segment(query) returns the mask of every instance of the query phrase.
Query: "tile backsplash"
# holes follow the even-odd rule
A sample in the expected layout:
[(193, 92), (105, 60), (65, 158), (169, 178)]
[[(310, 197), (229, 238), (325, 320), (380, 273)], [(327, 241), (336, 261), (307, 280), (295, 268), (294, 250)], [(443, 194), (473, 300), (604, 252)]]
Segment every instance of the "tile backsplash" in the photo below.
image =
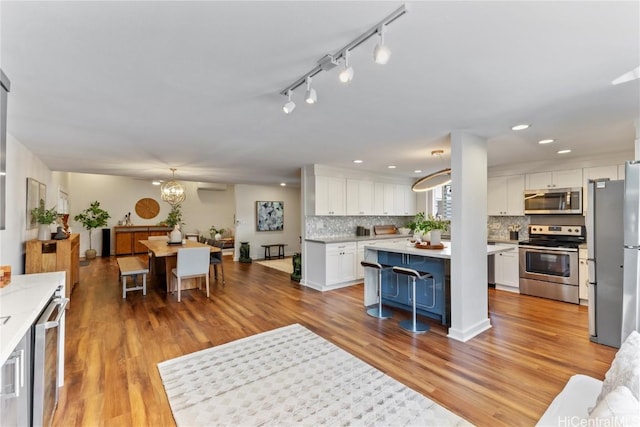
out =
[(488, 237), (493, 239), (508, 240), (510, 239), (509, 226), (520, 227), (518, 234), (518, 240), (528, 240), (528, 227), (530, 223), (530, 216), (489, 216), (487, 223), (487, 231)]
[[(374, 236), (373, 229), (373, 225), (394, 225), (399, 228), (404, 226), (413, 219), (413, 217), (401, 216), (308, 216), (306, 219), (306, 230), (307, 238), (335, 237), (340, 236), (355, 236), (357, 227), (362, 226), (371, 230), (371, 235)], [(509, 240), (509, 226), (514, 225), (520, 227), (518, 240), (524, 240), (528, 239), (528, 226), (530, 222), (529, 217), (517, 216), (488, 216), (487, 232), (489, 238), (505, 240)]]
[(361, 226), (370, 229), (371, 235), (374, 236), (373, 229), (373, 225), (394, 225), (399, 228), (404, 226), (413, 219), (413, 216), (306, 216), (306, 238), (336, 237), (339, 236), (356, 236), (356, 227)]

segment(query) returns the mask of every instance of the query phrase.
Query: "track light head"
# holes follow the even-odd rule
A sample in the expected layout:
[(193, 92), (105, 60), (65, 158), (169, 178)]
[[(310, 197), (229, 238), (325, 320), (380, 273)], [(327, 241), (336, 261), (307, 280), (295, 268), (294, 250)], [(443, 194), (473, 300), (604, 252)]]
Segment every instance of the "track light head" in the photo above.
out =
[(311, 104), (315, 104), (317, 101), (317, 95), (315, 89), (311, 88), (311, 77), (308, 77), (306, 82), (307, 84), (307, 90), (305, 98), (306, 103)]
[(386, 64), (390, 58), (391, 52), (384, 44), (384, 24), (378, 30), (378, 34), (380, 35), (380, 39), (379, 43), (375, 46), (373, 54), (374, 60), (377, 64)]
[(288, 92), (288, 102), (286, 102), (283, 106), (283, 112), (286, 114), (290, 114), (294, 110), (296, 106), (295, 102), (292, 101), (292, 92), (290, 89)]
[(339, 73), (339, 80), (343, 83), (348, 83), (352, 81), (354, 73), (353, 69), (349, 64), (349, 52), (348, 49), (345, 53), (345, 60), (344, 64), (345, 66), (344, 70)]

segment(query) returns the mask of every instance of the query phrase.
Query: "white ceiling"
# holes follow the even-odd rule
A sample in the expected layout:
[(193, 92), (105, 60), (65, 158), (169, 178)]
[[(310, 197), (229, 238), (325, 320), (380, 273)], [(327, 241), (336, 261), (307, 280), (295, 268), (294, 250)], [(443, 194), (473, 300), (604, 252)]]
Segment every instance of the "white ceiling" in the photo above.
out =
[[(635, 133), (632, 121), (640, 116), (640, 80), (614, 86), (609, 82), (640, 64), (640, 2), (407, 2), (410, 12), (389, 25), (385, 39), (393, 54), (385, 66), (372, 63), (375, 36), (350, 54), (356, 77), (349, 86), (337, 81), (338, 68), (321, 73), (312, 80), (319, 96), (317, 105), (304, 104), (302, 87), (293, 94), (298, 106), (290, 116), (282, 113), (283, 89), (312, 68), (323, 55), (337, 51), (404, 3), (398, 2), (287, 1), (109, 2), (0, 2), (1, 67), (11, 80), (7, 130), (53, 170), (166, 179), (172, 166), (181, 180), (228, 183), (297, 184), (300, 166), (315, 163), (388, 173), (387, 164), (398, 165), (393, 173), (409, 177), (423, 174), (448, 164), (447, 134), (453, 130), (465, 130), (489, 138), (489, 166), (557, 159), (558, 149), (573, 149), (567, 158), (632, 150)], [(530, 129), (516, 134), (509, 128), (520, 121), (533, 124)], [(429, 158), (433, 148), (446, 148), (445, 158)], [(536, 142), (543, 138), (555, 138), (558, 142), (541, 147)], [(352, 165), (355, 158), (365, 160), (361, 166)]]

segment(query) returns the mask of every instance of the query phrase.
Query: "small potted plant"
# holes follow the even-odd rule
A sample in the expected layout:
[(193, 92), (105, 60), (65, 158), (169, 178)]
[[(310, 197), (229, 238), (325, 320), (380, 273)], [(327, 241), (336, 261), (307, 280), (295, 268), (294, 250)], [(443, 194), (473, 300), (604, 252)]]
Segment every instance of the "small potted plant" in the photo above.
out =
[(218, 229), (214, 226), (212, 225), (209, 230), (211, 238), (215, 239), (216, 240), (220, 240), (222, 237), (222, 235), (225, 231), (225, 229), (223, 228)]
[(38, 207), (31, 210), (31, 214), (34, 221), (39, 224), (38, 235), (38, 240), (47, 240), (51, 239), (51, 224), (58, 218), (58, 214), (54, 207), (50, 209), (45, 209), (45, 201), (42, 199), (40, 199)]
[(107, 225), (107, 221), (110, 217), (110, 215), (107, 211), (100, 208), (100, 204), (98, 201), (94, 201), (89, 205), (91, 206), (75, 216), (73, 220), (80, 222), (83, 226), (83, 227), (89, 231), (89, 249), (86, 250), (85, 255), (88, 260), (96, 258), (96, 251), (92, 247), (92, 230), (99, 227), (103, 227)]

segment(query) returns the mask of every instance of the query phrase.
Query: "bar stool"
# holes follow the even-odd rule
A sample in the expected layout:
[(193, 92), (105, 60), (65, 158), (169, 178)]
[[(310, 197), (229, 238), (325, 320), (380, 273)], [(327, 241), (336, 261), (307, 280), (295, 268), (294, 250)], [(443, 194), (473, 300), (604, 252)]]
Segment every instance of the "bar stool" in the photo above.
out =
[(371, 316), (383, 319), (392, 318), (392, 312), (387, 309), (383, 309), (382, 304), (382, 271), (390, 269), (390, 267), (383, 267), (380, 263), (365, 261), (361, 261), (361, 265), (365, 268), (372, 268), (378, 270), (378, 300), (379, 300), (377, 308), (371, 308), (367, 310), (367, 314)]
[(432, 277), (430, 273), (421, 273), (413, 269), (393, 266), (393, 273), (409, 276), (412, 280), (412, 320), (403, 320), (399, 323), (400, 327), (410, 332), (417, 333), (424, 333), (430, 330), (429, 324), (417, 321), (416, 304), (416, 279), (423, 279), (428, 277)]

